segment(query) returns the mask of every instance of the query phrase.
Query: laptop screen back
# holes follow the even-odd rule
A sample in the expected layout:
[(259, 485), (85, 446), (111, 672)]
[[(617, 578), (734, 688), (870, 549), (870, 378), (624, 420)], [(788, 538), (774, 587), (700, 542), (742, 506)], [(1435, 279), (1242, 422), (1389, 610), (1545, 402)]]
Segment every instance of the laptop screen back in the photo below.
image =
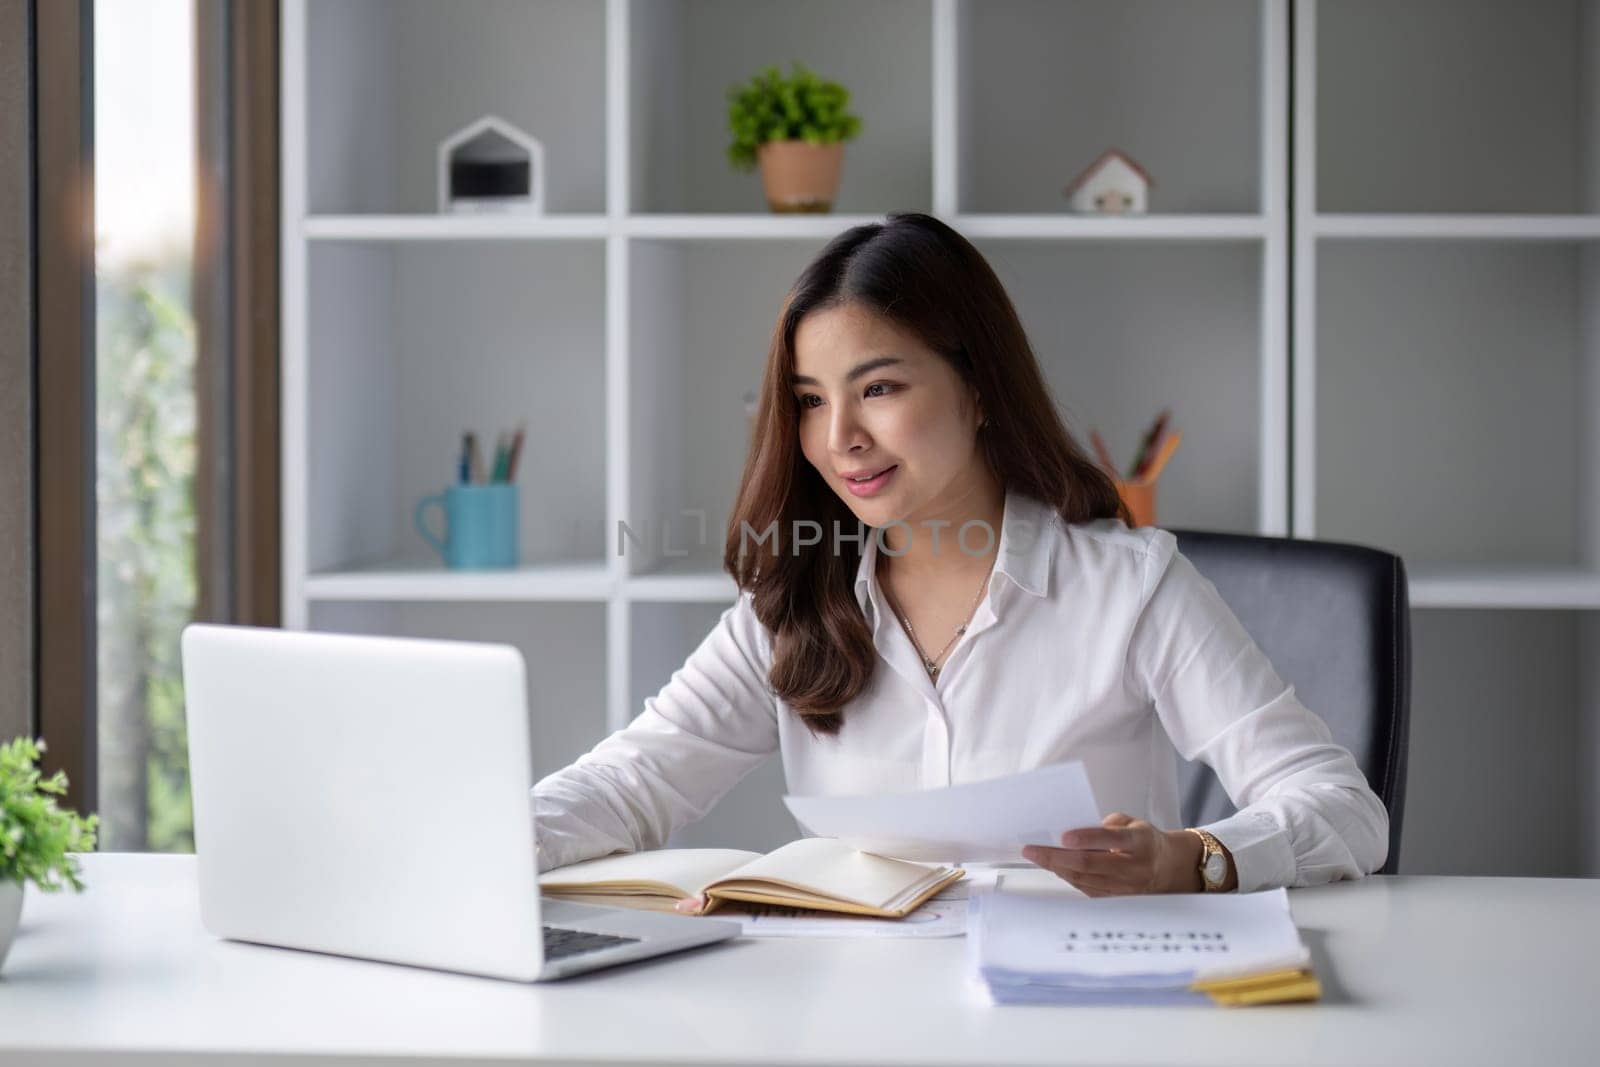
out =
[(202, 919), (212, 934), (234, 939), (520, 979), (537, 976), (541, 955), (524, 661), (518, 649), (504, 645), (308, 633), (196, 624), (184, 629), (182, 645)]

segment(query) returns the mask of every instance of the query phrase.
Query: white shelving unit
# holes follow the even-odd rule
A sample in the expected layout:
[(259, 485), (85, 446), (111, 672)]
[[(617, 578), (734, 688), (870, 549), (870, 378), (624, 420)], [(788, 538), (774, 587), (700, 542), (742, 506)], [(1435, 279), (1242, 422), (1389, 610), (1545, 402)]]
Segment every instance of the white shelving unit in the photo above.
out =
[(1600, 6), (1592, 1), (1301, 0), (1295, 5), (1294, 434), (1294, 534), (1383, 545), (1403, 555), (1410, 573), (1415, 647), (1412, 762), (1406, 857), (1414, 869), (1487, 873), (1481, 842), (1506, 842), (1494, 871), (1533, 874), (1600, 874), (1600, 796), (1589, 783), (1600, 769), (1600, 655), (1600, 433)]
[(1600, 85), (1593, 44), (1600, 43), (1600, 8), (1580, 0), (1524, 5), (1501, 2), (1302, 0), (1296, 7), (1295, 533), (1379, 543), (1401, 552), (1417, 575), (1418, 606), (1600, 608), (1600, 529), (1592, 497), (1600, 466), (1593, 417), (1600, 335), (1593, 320), (1600, 235)]
[[(556, 765), (631, 718), (734, 599), (716, 560), (747, 442), (742, 396), (759, 384), (773, 321), (797, 272), (835, 233), (898, 209), (934, 212), (979, 244), (1011, 291), (1071, 428), (1098, 427), (1123, 455), (1159, 407), (1172, 405), (1186, 442), (1162, 483), (1161, 524), (1365, 541), (1401, 551), (1411, 568), (1418, 634), (1416, 783), (1407, 825), (1446, 844), (1483, 826), (1427, 804), (1449, 772), (1423, 751), (1445, 693), (1463, 697), (1476, 740), (1461, 757), (1481, 783), (1519, 701), (1590, 709), (1587, 717), (1531, 717), (1535, 751), (1570, 763), (1532, 803), (1553, 828), (1520, 837), (1508, 869), (1554, 874), (1579, 834), (1600, 866), (1594, 807), (1571, 752), (1600, 768), (1593, 612), (1600, 604), (1600, 353), (1600, 127), (1594, 3), (1298, 1), (1280, 0), (875, 0), (285, 0), (283, 7), (284, 618), (288, 626), (508, 639), (527, 655), (541, 766)], [(727, 167), (724, 90), (762, 66), (797, 59), (851, 87), (865, 130), (848, 148), (837, 215), (766, 215), (757, 177)], [(524, 566), (504, 574), (449, 573), (411, 528), (415, 501), (447, 485), (462, 430), (492, 434), (528, 420), (521, 486)], [(547, 215), (536, 218), (457, 218), (433, 213), (436, 142), (485, 113), (497, 113), (545, 142)], [(1061, 187), (1108, 145), (1125, 149), (1156, 176), (1149, 217), (1109, 220), (1068, 215)], [(758, 779), (703, 832), (708, 840), (759, 847), (787, 836)], [(1537, 648), (1557, 642), (1532, 679), (1510, 655), (1470, 689), (1443, 673), (1455, 658)], [(1517, 833), (1501, 794), (1464, 808)], [(618, 555), (621, 523), (648, 542)], [(1450, 856), (1419, 853), (1422, 869), (1450, 869)]]
[[(288, 625), (455, 634), (467, 610), (600, 618), (591, 703), (558, 711), (585, 724), (591, 740), (629, 720), (689, 651), (736, 592), (716, 561), (746, 442), (743, 395), (759, 383), (770, 331), (785, 292), (805, 262), (838, 232), (897, 210), (933, 211), (981, 244), (1011, 288), (1072, 425), (1095, 424), (1126, 453), (1158, 407), (1172, 403), (1188, 435), (1161, 502), (1163, 522), (1276, 533), (1288, 532), (1287, 196), (1288, 5), (1282, 0), (1231, 0), (1199, 13), (1155, 1), (1077, 3), (805, 0), (288, 0), (283, 6), (285, 617)], [(849, 86), (867, 129), (850, 147), (836, 215), (784, 218), (765, 213), (757, 178), (725, 163), (725, 88), (763, 66), (798, 59)], [(439, 567), (411, 526), (415, 500), (446, 486), (462, 430), (491, 434), (524, 418), (531, 428), (521, 476), (524, 566), (504, 574), (453, 573)], [(497, 113), (546, 143), (548, 215), (530, 218), (451, 217), (434, 214), (432, 150), (439, 139), (482, 114)], [(1154, 215), (1106, 220), (1068, 215), (1061, 187), (1111, 143), (1130, 151), (1157, 175)], [(1072, 100), (1092, 91), (1108, 111), (1041, 127), (1018, 121), (1013, 93)], [(531, 668), (570, 673), (571, 663), (525, 637)], [(1195, 107), (1217, 68), (1235, 71), (1226, 96)], [(667, 521), (688, 556), (664, 555), (658, 537)], [(617, 555), (619, 523), (648, 540)], [(535, 682), (534, 715), (555, 714)]]

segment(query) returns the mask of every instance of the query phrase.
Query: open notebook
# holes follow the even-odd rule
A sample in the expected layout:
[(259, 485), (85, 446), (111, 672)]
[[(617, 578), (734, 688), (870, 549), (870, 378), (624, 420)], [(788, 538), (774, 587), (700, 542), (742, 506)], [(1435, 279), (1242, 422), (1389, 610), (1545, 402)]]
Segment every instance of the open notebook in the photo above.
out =
[(670, 911), (679, 899), (703, 894), (708, 900), (701, 913), (710, 912), (726, 901), (752, 902), (900, 919), (964, 874), (962, 868), (918, 863), (862, 853), (829, 838), (806, 838), (789, 843), (767, 854), (727, 849), (668, 849), (607, 856), (548, 871), (540, 876), (541, 891), (548, 896), (583, 902)]

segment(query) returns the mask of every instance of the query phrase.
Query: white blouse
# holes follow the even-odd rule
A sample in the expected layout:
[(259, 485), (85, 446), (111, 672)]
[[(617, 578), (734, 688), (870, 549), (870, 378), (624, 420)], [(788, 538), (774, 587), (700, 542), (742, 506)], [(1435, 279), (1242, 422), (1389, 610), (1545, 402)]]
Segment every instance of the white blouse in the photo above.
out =
[(1107, 519), (1069, 525), (1047, 504), (1013, 491), (1006, 494), (997, 554), (986, 595), (933, 682), (876, 583), (876, 539), (868, 535), (855, 587), (881, 661), (864, 690), (845, 707), (837, 736), (817, 736), (767, 687), (771, 640), (745, 592), (633, 722), (533, 788), (541, 870), (604, 854), (658, 847), (678, 828), (703, 816), (739, 780), (778, 751), (791, 793), (806, 795), (898, 791), (958, 784), (1081, 759), (1102, 812), (1122, 811), (1165, 829), (1179, 828), (1178, 755), (1210, 765), (1239, 811), (1207, 827), (1234, 856), (1240, 891), (1357, 878), (1380, 867), (1386, 859), (1389, 817), (1352, 757), (1281, 679), (1209, 581), (1179, 551), (1171, 532)]

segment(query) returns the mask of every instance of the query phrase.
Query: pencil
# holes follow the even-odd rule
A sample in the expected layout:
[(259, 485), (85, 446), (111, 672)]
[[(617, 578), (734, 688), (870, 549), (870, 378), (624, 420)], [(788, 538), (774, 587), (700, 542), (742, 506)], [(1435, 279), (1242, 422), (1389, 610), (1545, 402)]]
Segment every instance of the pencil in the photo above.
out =
[(495, 483), (503, 483), (508, 452), (505, 433), (501, 432), (497, 437), (497, 439), (491, 476), (491, 481)]
[(1170, 416), (1170, 410), (1163, 410), (1158, 416), (1142, 443), (1130, 475), (1130, 480), (1139, 480), (1144, 476), (1147, 465), (1154, 454), (1155, 446), (1165, 428)]
[(1092, 445), (1101, 464), (1110, 475), (1117, 477), (1119, 473), (1107, 447), (1103, 439), (1097, 430), (1091, 430), (1090, 435)]
[(1149, 465), (1143, 480), (1149, 482), (1154, 482), (1177, 449), (1182, 439), (1182, 430), (1174, 432), (1164, 440), (1155, 458)]
[(515, 479), (517, 466), (525, 436), (525, 424), (520, 424), (514, 436), (510, 452), (506, 479), (509, 483)]
[(467, 436), (468, 446), (468, 462), (470, 482), (475, 484), (482, 481), (482, 467), (481, 456), (476, 434), (469, 432)]

